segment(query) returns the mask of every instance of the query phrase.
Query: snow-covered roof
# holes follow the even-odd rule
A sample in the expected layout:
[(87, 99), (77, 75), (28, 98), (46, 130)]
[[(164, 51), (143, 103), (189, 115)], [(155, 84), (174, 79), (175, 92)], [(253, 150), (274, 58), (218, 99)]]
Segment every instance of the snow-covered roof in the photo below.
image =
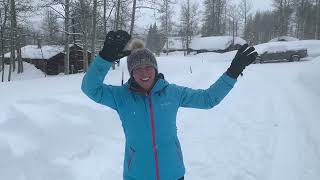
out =
[[(38, 48), (38, 46), (36, 45), (28, 45), (21, 48), (21, 54), (23, 59), (34, 59), (43, 60), (41, 59), (47, 60), (60, 53), (64, 53), (64, 46), (60, 45), (45, 45), (41, 47), (43, 48)], [(81, 45), (77, 44), (69, 44), (69, 48), (70, 48), (75, 45), (80, 47), (81, 48), (82, 48)], [(9, 52), (5, 54), (5, 58), (10, 58), (10, 52)], [(90, 52), (89, 50), (88, 52)]]
[[(49, 45), (42, 46), (42, 48), (38, 48), (38, 46), (36, 45), (28, 45), (21, 48), (21, 54), (23, 59), (49, 59), (54, 56), (64, 51), (64, 47), (62, 46), (53, 45), (49, 46)], [(11, 54), (10, 52), (5, 54), (5, 58), (10, 58), (10, 54)]]
[[(219, 50), (224, 50), (228, 48), (232, 43), (233, 41), (233, 37), (231, 36), (214, 36), (210, 37), (201, 37), (195, 38), (191, 41), (190, 48), (195, 50), (199, 50), (204, 49), (212, 51)], [(235, 37), (234, 44), (237, 44), (242, 45), (246, 43), (246, 41), (239, 37)]]
[[(224, 50), (228, 48), (232, 43), (233, 37), (231, 36), (221, 36), (203, 37), (196, 36), (192, 38), (190, 46), (191, 49), (198, 50), (204, 49), (212, 51), (217, 50)], [(172, 49), (183, 49), (185, 48), (182, 42), (182, 37), (169, 37), (168, 42), (169, 40), (169, 47), (168, 45), (169, 50)], [(242, 45), (246, 43), (246, 41), (239, 37), (235, 37), (235, 43), (233, 44), (238, 44)], [(164, 49), (166, 49), (166, 45), (165, 44)]]
[(281, 36), (270, 40), (269, 42), (286, 41), (298, 41), (299, 39), (293, 37), (285, 36)]

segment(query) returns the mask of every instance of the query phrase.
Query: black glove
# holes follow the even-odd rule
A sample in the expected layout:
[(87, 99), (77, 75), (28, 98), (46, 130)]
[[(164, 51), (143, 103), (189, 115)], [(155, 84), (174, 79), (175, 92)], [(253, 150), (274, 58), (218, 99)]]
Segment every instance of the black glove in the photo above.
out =
[(255, 48), (253, 47), (248, 48), (248, 44), (243, 44), (245, 45), (241, 46), (237, 52), (237, 53), (232, 61), (232, 62), (229, 68), (227, 69), (226, 74), (235, 79), (237, 79), (240, 74), (242, 74), (242, 73), (246, 66), (250, 65), (253, 61), (254, 62), (258, 54), (259, 53), (255, 52)]
[(124, 57), (129, 55), (130, 53), (130, 51), (124, 49), (126, 45), (129, 41), (131, 38), (131, 37), (127, 32), (122, 30), (119, 30), (115, 32), (113, 31), (108, 32), (105, 39), (103, 48), (102, 49), (99, 53), (100, 56), (104, 59), (108, 61), (113, 62)]

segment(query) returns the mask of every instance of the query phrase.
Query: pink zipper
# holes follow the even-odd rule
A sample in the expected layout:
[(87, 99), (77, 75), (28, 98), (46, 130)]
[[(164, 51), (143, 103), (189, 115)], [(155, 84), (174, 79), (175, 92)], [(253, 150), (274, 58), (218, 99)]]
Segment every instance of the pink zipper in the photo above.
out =
[(130, 145), (130, 154), (128, 164), (128, 168), (129, 170), (131, 166), (131, 162), (133, 157), (133, 151), (134, 151)]
[(152, 128), (152, 139), (153, 147), (154, 157), (156, 165), (156, 180), (160, 180), (159, 169), (158, 156), (156, 144), (155, 129), (154, 119), (154, 115), (152, 103), (151, 96), (152, 95), (148, 94), (149, 105), (150, 111), (150, 117)]

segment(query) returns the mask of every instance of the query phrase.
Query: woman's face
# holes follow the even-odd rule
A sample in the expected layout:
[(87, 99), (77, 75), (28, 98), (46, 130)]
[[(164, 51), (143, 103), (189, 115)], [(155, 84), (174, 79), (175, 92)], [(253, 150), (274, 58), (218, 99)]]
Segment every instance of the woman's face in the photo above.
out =
[(154, 83), (155, 78), (155, 74), (156, 72), (154, 67), (149, 65), (141, 65), (133, 69), (132, 73), (133, 77), (138, 84), (146, 91), (149, 91), (152, 87)]

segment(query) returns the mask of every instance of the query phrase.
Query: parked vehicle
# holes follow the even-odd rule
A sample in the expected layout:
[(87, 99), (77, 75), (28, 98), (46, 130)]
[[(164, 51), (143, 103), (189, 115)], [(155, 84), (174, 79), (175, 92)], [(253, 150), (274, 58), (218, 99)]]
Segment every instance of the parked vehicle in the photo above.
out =
[(286, 60), (290, 62), (296, 61), (300, 61), (300, 59), (306, 57), (307, 55), (307, 49), (302, 49), (298, 50), (291, 50), (283, 52), (278, 52), (270, 53), (266, 52), (260, 55), (259, 54), (256, 60), (256, 63), (263, 63), (273, 61), (279, 61)]
[(294, 45), (292, 43), (288, 42), (270, 42), (272, 43), (267, 43), (255, 46), (259, 55), (258, 56), (255, 62), (256, 63), (261, 63), (277, 61), (287, 61), (291, 62), (296, 61), (300, 61), (302, 57), (303, 58), (308, 56), (308, 53), (306, 48)]

